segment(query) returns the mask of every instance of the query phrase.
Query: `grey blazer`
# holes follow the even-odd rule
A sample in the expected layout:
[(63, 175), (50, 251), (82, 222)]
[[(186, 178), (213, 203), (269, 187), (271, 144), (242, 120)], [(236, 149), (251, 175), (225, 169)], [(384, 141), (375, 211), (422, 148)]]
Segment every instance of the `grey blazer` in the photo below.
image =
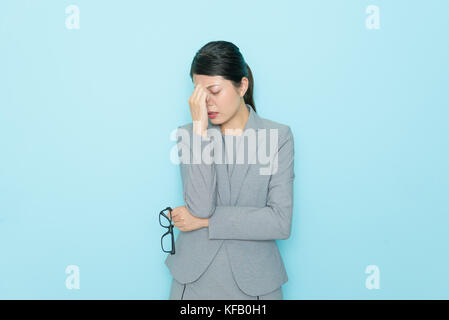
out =
[[(183, 197), (187, 208), (193, 215), (203, 218), (209, 217), (209, 227), (187, 232), (180, 232), (176, 240), (176, 254), (167, 256), (165, 263), (176, 280), (183, 284), (196, 281), (206, 269), (222, 244), (226, 245), (233, 275), (240, 289), (247, 294), (255, 296), (266, 294), (278, 288), (289, 279), (275, 239), (286, 239), (290, 237), (293, 205), (294, 157), (294, 141), (290, 126), (260, 117), (247, 103), (250, 114), (243, 133), (246, 140), (242, 141), (246, 158), (243, 164), (237, 163), (230, 178), (225, 163), (217, 161), (220, 148), (224, 152), (223, 144), (217, 144), (223, 137), (220, 127), (209, 122), (208, 139), (192, 133), (193, 123), (178, 127), (178, 157), (186, 151), (191, 163), (181, 159), (180, 165), (183, 188)], [(277, 163), (277, 168), (272, 170), (273, 174), (265, 173), (270, 164), (262, 163), (262, 158), (257, 152), (263, 152), (260, 141), (265, 141), (265, 157), (271, 156), (272, 165)], [(259, 138), (255, 148), (250, 147), (250, 130), (254, 133), (266, 132), (265, 139)], [(194, 159), (199, 160), (199, 155), (207, 153), (217, 158), (211, 163), (204, 161), (195, 164)], [(278, 134), (276, 143), (272, 143), (269, 129)], [(199, 148), (195, 149), (194, 139), (197, 139)], [(270, 153), (270, 147), (275, 147), (275, 152)], [(216, 143), (212, 149), (212, 142)]]

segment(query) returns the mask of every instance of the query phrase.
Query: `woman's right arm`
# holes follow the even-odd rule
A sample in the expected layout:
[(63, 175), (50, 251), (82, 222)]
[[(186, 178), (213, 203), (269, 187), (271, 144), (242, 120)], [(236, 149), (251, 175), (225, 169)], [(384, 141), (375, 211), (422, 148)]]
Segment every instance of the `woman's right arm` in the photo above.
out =
[[(217, 194), (217, 180), (215, 164), (213, 162), (209, 164), (200, 158), (205, 148), (212, 141), (194, 132), (182, 128), (178, 128), (178, 144), (178, 156), (181, 152), (180, 165), (183, 189), (183, 197), (185, 205), (191, 214), (199, 218), (206, 218), (211, 217), (215, 209)], [(200, 148), (193, 148), (194, 144)], [(185, 130), (184, 133), (179, 130)], [(196, 142), (192, 141), (196, 139)]]
[[(192, 118), (192, 128), (189, 130), (178, 126), (178, 155), (181, 153), (180, 165), (183, 188), (183, 197), (186, 207), (191, 214), (199, 218), (207, 218), (211, 216), (215, 210), (217, 194), (217, 180), (215, 166), (213, 161), (206, 161), (202, 157), (204, 149), (213, 141), (207, 136), (208, 118), (206, 103), (208, 92), (199, 83), (188, 100)], [(213, 153), (209, 153), (211, 158), (209, 160), (213, 157)]]

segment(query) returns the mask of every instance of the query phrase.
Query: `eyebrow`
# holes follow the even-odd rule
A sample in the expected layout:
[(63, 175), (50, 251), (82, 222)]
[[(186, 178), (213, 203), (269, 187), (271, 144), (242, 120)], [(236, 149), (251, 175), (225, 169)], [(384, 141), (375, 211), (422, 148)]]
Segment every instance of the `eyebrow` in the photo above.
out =
[[(221, 84), (212, 84), (208, 86), (205, 88), (209, 88), (214, 86), (218, 86)], [(196, 87), (196, 85), (193, 86)]]

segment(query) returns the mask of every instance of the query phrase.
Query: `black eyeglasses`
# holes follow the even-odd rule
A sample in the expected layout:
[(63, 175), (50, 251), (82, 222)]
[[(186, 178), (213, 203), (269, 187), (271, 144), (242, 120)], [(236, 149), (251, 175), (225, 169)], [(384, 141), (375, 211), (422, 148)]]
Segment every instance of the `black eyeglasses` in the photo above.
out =
[[(166, 233), (162, 235), (161, 240), (161, 246), (163, 251), (167, 253), (174, 254), (175, 254), (175, 244), (173, 230), (174, 225), (172, 223), (172, 218), (171, 214), (172, 208), (170, 207), (165, 208), (167, 209), (162, 210), (159, 214), (159, 221), (161, 226), (169, 229)], [(163, 212), (169, 212), (168, 215)], [(166, 237), (169, 236), (171, 237)]]

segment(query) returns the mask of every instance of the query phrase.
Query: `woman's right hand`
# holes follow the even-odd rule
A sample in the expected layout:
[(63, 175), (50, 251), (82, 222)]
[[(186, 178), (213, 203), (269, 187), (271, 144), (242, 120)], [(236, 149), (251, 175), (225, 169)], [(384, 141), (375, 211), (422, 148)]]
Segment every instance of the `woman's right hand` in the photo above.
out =
[(206, 100), (209, 94), (206, 90), (201, 84), (197, 84), (192, 94), (188, 100), (193, 123), (193, 132), (203, 136), (207, 137), (208, 119), (208, 114), (206, 104)]

